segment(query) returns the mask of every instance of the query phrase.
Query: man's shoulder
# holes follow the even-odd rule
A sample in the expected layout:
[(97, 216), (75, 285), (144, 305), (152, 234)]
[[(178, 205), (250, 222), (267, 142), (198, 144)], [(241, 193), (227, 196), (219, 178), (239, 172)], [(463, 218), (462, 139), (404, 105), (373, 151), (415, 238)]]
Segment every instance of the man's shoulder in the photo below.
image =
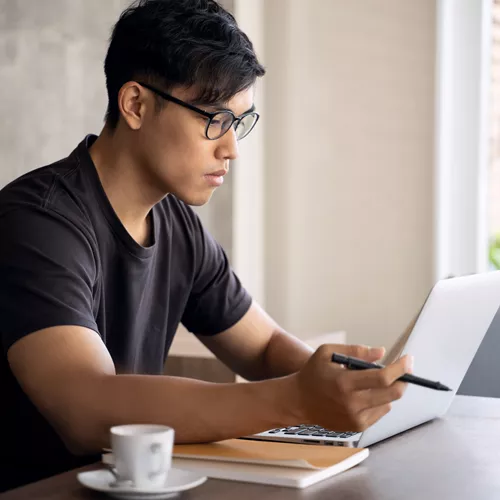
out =
[(37, 168), (28, 172), (13, 180), (0, 190), (0, 214), (8, 209), (29, 205), (37, 207), (45, 207), (53, 200), (53, 196), (58, 187), (58, 181), (68, 177), (77, 165), (73, 156), (65, 158), (48, 165)]
[(75, 150), (67, 157), (45, 166), (30, 171), (12, 181), (0, 190), (0, 217), (4, 217), (13, 212), (23, 212), (28, 218), (30, 213), (38, 213), (43, 212), (47, 215), (53, 214), (68, 219), (78, 225), (85, 224), (87, 218), (85, 212), (85, 186), (82, 177), (79, 161)]

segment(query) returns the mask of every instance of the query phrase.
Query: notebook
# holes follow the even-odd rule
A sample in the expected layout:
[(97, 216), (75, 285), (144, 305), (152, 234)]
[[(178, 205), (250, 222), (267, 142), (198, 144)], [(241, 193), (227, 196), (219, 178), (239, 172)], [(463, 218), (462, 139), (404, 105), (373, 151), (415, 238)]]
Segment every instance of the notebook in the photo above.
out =
[[(231, 439), (215, 443), (179, 445), (174, 446), (172, 467), (180, 469), (190, 470), (212, 478), (265, 484), (297, 488), (303, 488), (334, 476), (355, 466), (367, 458), (369, 454), (368, 449), (340, 447), (331, 448), (297, 444)], [(112, 464), (113, 458), (111, 452), (103, 455), (103, 463)]]

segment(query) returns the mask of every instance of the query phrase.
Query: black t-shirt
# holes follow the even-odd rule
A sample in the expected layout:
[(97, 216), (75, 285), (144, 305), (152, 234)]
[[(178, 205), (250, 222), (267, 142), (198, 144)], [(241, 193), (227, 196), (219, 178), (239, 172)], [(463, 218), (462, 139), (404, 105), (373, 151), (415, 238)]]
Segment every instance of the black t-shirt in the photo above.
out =
[(0, 490), (48, 476), (93, 461), (96, 457), (75, 457), (68, 452), (61, 440), (20, 388), (7, 363), (7, 350), (19, 339), (35, 331), (59, 325), (80, 325), (96, 331), (110, 352), (118, 373), (161, 374), (172, 339), (180, 322), (190, 331), (199, 335), (214, 335), (232, 326), (248, 311), (251, 299), (231, 269), (224, 251), (206, 231), (192, 209), (172, 195), (167, 196), (151, 210), (152, 244), (147, 247), (140, 246), (123, 227), (106, 196), (88, 151), (96, 136), (88, 136), (68, 158), (26, 174), (0, 191), (0, 394), (0, 426), (2, 433), (0, 448)]

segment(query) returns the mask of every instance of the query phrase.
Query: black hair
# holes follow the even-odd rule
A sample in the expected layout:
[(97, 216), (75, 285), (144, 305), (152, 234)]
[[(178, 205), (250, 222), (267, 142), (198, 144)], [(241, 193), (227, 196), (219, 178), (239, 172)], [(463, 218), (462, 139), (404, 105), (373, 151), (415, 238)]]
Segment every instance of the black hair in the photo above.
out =
[(113, 29), (104, 65), (108, 95), (108, 106), (106, 114), (106, 122), (112, 129), (116, 128), (119, 119), (118, 94), (123, 84), (140, 78), (151, 84), (159, 85), (167, 91), (175, 86), (194, 87), (197, 91), (193, 104), (215, 105), (226, 102), (237, 93), (250, 87), (265, 73), (263, 66), (259, 63), (250, 40), (239, 28), (233, 16), (214, 0), (138, 0), (123, 12)]

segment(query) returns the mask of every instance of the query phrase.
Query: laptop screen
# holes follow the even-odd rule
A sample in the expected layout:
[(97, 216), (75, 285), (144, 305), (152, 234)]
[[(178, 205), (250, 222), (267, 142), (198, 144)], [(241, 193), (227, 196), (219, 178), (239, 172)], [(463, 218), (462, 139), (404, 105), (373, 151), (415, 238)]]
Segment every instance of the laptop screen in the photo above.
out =
[[(456, 394), (486, 397), (491, 397), (500, 398), (500, 308), (494, 318), (472, 362)], [(452, 355), (453, 346), (449, 346), (451, 350), (450, 355)], [(461, 340), (457, 339), (458, 343)]]

